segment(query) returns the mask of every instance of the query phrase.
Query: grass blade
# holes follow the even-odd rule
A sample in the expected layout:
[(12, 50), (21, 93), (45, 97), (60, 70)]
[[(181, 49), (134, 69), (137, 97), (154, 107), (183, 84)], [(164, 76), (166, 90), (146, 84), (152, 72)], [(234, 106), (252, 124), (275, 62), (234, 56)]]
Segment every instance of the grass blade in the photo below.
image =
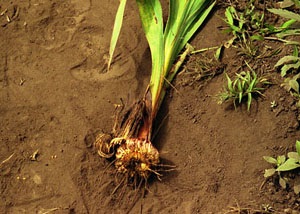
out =
[(168, 19), (164, 37), (165, 41), (165, 71), (168, 72), (179, 54), (194, 34), (199, 27), (200, 27), (211, 11), (215, 4), (212, 0), (207, 1), (201, 0), (187, 1), (189, 0), (171, 0), (170, 3), (169, 19)]
[(249, 111), (251, 106), (252, 98), (252, 94), (250, 93), (248, 93), (247, 107), (248, 112)]
[(124, 13), (125, 8), (127, 0), (120, 0), (120, 2), (116, 15), (113, 30), (110, 45), (109, 54), (109, 58), (107, 68), (108, 72), (109, 71), (113, 56), (115, 49), (120, 33), (123, 21)]
[(296, 150), (299, 156), (300, 156), (300, 141), (297, 140), (296, 143)]

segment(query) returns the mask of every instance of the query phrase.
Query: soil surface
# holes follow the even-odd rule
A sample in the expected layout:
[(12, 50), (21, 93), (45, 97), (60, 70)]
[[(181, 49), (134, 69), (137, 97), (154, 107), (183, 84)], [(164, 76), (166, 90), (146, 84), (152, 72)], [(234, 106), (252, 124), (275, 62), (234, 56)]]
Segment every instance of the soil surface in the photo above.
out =
[[(268, 76), (273, 84), (266, 89), (264, 96), (254, 99), (249, 113), (245, 104), (234, 108), (231, 103), (217, 104), (216, 95), (223, 90), (226, 79), (222, 72), (226, 71), (230, 76), (246, 68), (243, 56), (234, 48), (226, 49), (221, 64), (211, 63), (213, 56), (210, 52), (190, 56), (167, 96), (158, 118), (160, 124), (153, 143), (159, 151), (163, 162), (176, 166), (176, 171), (164, 172), (161, 182), (154, 177), (150, 180), (146, 191), (125, 186), (114, 192), (118, 184), (115, 178), (114, 167), (98, 155), (91, 145), (93, 133), (98, 131), (111, 132), (115, 106), (123, 100), (127, 107), (144, 94), (150, 76), (151, 56), (141, 27), (135, 1), (128, 1), (122, 32), (110, 72), (105, 72), (110, 39), (117, 4), (110, 1), (74, 0), (57, 1), (45, 0), (14, 0), (8, 1), (0, 0), (0, 116), (0, 197), (0, 213), (207, 213), (300, 213), (300, 199), (290, 188), (284, 190), (274, 181), (264, 179), (264, 170), (271, 167), (262, 157), (268, 155), (273, 157), (294, 149), (295, 142), (300, 139), (298, 110), (292, 96), (279, 85), (283, 80), (273, 67), (280, 57), (289, 51), (288, 47), (274, 57), (247, 60), (255, 70)], [(193, 38), (192, 45), (197, 49), (220, 46), (230, 39), (230, 35), (222, 33), (219, 27), (224, 26), (224, 9), (220, 6), (214, 12), (202, 30)], [(201, 78), (198, 67), (204, 58), (209, 62), (213, 75), (209, 78)], [(283, 44), (270, 41), (263, 44), (275, 49)], [(278, 105), (271, 108), (272, 100)]]

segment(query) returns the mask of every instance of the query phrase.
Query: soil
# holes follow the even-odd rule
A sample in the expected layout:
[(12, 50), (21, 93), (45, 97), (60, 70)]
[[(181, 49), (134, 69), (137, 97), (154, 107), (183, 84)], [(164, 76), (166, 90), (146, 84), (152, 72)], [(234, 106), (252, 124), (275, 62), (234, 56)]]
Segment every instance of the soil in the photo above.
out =
[[(279, 85), (283, 80), (273, 67), (279, 58), (290, 51), (286, 46), (279, 55), (258, 59), (249, 59), (239, 54), (238, 49), (232, 48), (226, 49), (221, 64), (209, 64), (213, 73), (210, 78), (199, 78), (199, 63), (213, 58), (208, 52), (191, 56), (174, 83), (174, 87), (169, 91), (158, 118), (160, 124), (153, 143), (159, 151), (163, 162), (176, 166), (176, 170), (164, 173), (161, 181), (152, 177), (145, 192), (126, 185), (113, 193), (118, 184), (116, 180), (113, 166), (98, 155), (91, 145), (93, 133), (99, 131), (110, 132), (113, 125), (114, 105), (123, 102), (128, 106), (143, 95), (150, 77), (151, 57), (140, 23), (135, 1), (128, 1), (122, 32), (110, 72), (105, 72), (110, 39), (117, 3), (112, 4), (109, 0), (94, 1), (72, 0), (59, 1), (45, 0), (15, 0), (7, 1), (1, 0), (0, 12), (4, 11), (0, 18), (0, 102), (1, 121), (0, 174), (0, 213), (193, 213), (300, 213), (300, 198), (288, 187), (285, 191), (272, 179), (264, 180), (264, 170), (271, 167), (262, 157), (267, 155), (275, 157), (294, 149), (295, 142), (299, 139), (299, 117), (294, 98)], [(247, 111), (246, 105), (239, 105), (235, 110), (231, 103), (218, 104), (214, 96), (223, 90), (226, 79), (219, 69), (231, 75), (246, 68), (244, 60), (260, 73), (268, 76), (273, 84), (268, 87), (262, 96), (253, 100), (251, 110)], [(224, 7), (218, 7), (200, 32), (193, 38), (192, 45), (197, 49), (222, 45), (231, 38), (229, 34), (225, 34), (218, 28), (223, 26)], [(284, 45), (272, 41), (265, 41), (262, 45), (268, 45), (273, 50)], [(271, 101), (276, 101), (278, 106), (271, 108)]]

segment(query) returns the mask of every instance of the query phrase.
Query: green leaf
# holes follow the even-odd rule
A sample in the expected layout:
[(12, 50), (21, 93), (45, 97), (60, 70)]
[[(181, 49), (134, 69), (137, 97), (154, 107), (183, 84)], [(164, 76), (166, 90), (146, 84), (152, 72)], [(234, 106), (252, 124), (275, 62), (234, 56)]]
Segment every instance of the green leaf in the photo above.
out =
[(286, 160), (286, 157), (283, 155), (279, 156), (277, 158), (277, 165), (279, 166), (283, 164)]
[(252, 94), (250, 93), (248, 93), (247, 107), (248, 112), (250, 109), (251, 104), (252, 100)]
[(283, 66), (282, 65), (281, 72), (281, 76), (284, 77), (287, 73), (288, 71), (293, 69), (297, 70), (300, 66), (300, 61), (296, 62), (298, 63), (291, 64), (287, 64)]
[(297, 140), (296, 143), (296, 150), (299, 156), (300, 156), (300, 141)]
[(237, 83), (237, 87), (239, 92), (243, 92), (242, 83), (242, 82), (238, 80)]
[[(288, 36), (296, 36), (300, 35), (300, 29), (288, 29), (290, 30), (286, 30), (282, 32), (278, 33), (276, 33), (276, 36), (279, 38), (284, 38)], [(300, 43), (297, 42), (294, 42), (296, 45)]]
[(257, 76), (253, 77), (253, 79), (250, 83), (249, 87), (248, 88), (248, 92), (251, 92), (249, 93), (253, 92), (253, 90), (255, 86), (257, 83)]
[(257, 41), (263, 41), (264, 39), (264, 37), (258, 34), (254, 34), (256, 35), (253, 35), (249, 38), (254, 41), (256, 40)]
[(123, 21), (124, 13), (125, 8), (127, 0), (120, 0), (120, 2), (116, 15), (114, 23), (114, 25), (111, 39), (109, 53), (109, 58), (107, 68), (108, 71), (110, 68), (110, 67), (115, 49), (119, 36)]
[(300, 57), (292, 56), (285, 56), (283, 57), (276, 63), (274, 67), (278, 67), (284, 64), (288, 64), (294, 61), (300, 60)]
[(300, 164), (297, 164), (295, 160), (293, 159), (289, 159), (287, 160), (276, 169), (276, 171), (289, 171), (297, 168), (300, 167)]
[(241, 103), (243, 95), (243, 93), (241, 91), (239, 94), (239, 103)]
[(284, 39), (285, 45), (300, 45), (300, 43), (296, 41), (285, 40)]
[(287, 156), (288, 156), (288, 158), (293, 159), (296, 161), (294, 162), (299, 162), (300, 158), (299, 154), (296, 152), (289, 152)]
[(263, 159), (267, 161), (269, 163), (277, 165), (277, 160), (275, 158), (268, 156), (263, 156)]
[(139, 10), (142, 24), (151, 52), (152, 66), (152, 70), (150, 82), (150, 88), (152, 100), (152, 109), (158, 109), (158, 100), (160, 96), (162, 88), (164, 81), (164, 77), (163, 73), (165, 54), (164, 50), (163, 27), (163, 21), (162, 8), (159, 0), (136, 0)]
[(298, 80), (291, 79), (289, 82), (290, 87), (296, 92), (299, 94), (299, 85), (297, 81)]
[(170, 3), (169, 16), (164, 34), (165, 46), (165, 66), (164, 68), (165, 72), (168, 72), (177, 58), (179, 54), (191, 38), (199, 28), (205, 20), (211, 11), (214, 6), (216, 2), (211, 0), (196, 0), (192, 1), (188, 0), (171, 0)]
[(216, 60), (220, 60), (222, 51), (223, 49), (223, 45), (222, 45), (216, 50), (218, 51), (216, 51), (214, 56)]
[(232, 93), (233, 90), (232, 81), (228, 75), (227, 74), (226, 72), (225, 75), (227, 79), (227, 86), (230, 92), (231, 91)]
[(288, 10), (282, 9), (268, 9), (269, 12), (270, 10), (270, 12), (280, 16), (287, 19), (293, 19), (299, 22), (300, 22), (300, 15), (292, 12)]
[(274, 175), (276, 171), (276, 169), (272, 168), (270, 169), (265, 169), (264, 177), (266, 178)]
[[(161, 74), (160, 72), (161, 83), (157, 90), (154, 90), (155, 87), (150, 85), (151, 91), (155, 92), (153, 96), (153, 109), (156, 110), (162, 101), (163, 96), (164, 98), (165, 91), (163, 88), (165, 85), (164, 80), (171, 82), (178, 71), (179, 66), (172, 67), (173, 65), (178, 59), (179, 55), (186, 46), (188, 42), (203, 23), (206, 19), (209, 14), (216, 3), (216, 1), (210, 0), (170, 0), (169, 9), (169, 15), (164, 32), (164, 64)], [(157, 82), (158, 75), (151, 75), (151, 83)], [(153, 1), (155, 2), (160, 0), (145, 0), (148, 4)], [(183, 61), (184, 57), (182, 55), (179, 59), (179, 61)], [(157, 34), (154, 31), (154, 38)], [(191, 49), (187, 48), (187, 52)], [(182, 54), (186, 56), (188, 54)]]
[(284, 189), (286, 189), (287, 184), (285, 180), (285, 179), (280, 176), (279, 178), (279, 182), (280, 186)]
[(284, 1), (280, 2), (280, 7), (283, 8), (287, 8), (293, 6), (295, 3), (291, 0), (282, 0)]
[(287, 65), (285, 65), (288, 70), (293, 69), (297, 70), (298, 69), (300, 68), (300, 60), (295, 63)]
[(296, 177), (295, 179), (294, 186), (294, 190), (295, 194), (299, 194), (300, 192), (300, 177)]
[(300, 8), (300, 1), (298, 0), (292, 0), (297, 8)]
[(229, 7), (227, 7), (225, 11), (225, 17), (227, 18), (227, 22), (230, 26), (233, 25), (234, 25), (234, 21), (232, 20), (234, 20), (231, 12), (231, 6)]
[(287, 29), (297, 21), (293, 19), (292, 19), (290, 20), (289, 20), (283, 23), (280, 27), (282, 29)]

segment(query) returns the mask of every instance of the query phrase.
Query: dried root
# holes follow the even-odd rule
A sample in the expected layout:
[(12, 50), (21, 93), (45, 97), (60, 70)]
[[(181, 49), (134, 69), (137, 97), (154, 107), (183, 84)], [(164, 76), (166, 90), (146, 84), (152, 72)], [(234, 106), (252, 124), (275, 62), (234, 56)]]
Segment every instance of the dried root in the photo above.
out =
[(98, 154), (102, 157), (109, 159), (110, 158), (114, 158), (115, 166), (119, 173), (127, 174), (128, 179), (134, 178), (137, 176), (146, 180), (152, 172), (158, 176), (161, 175), (155, 171), (155, 166), (159, 165), (159, 154), (156, 148), (152, 145), (150, 141), (134, 138), (125, 139), (117, 138), (111, 139), (111, 135), (100, 133), (96, 138), (94, 145), (97, 150)]
[(154, 174), (160, 177), (160, 175), (155, 169), (159, 162), (159, 154), (157, 150), (146, 137), (140, 137), (149, 123), (148, 119), (149, 119), (145, 101), (142, 100), (135, 103), (132, 108), (127, 111), (120, 120), (118, 114), (116, 117), (115, 123), (112, 134), (107, 134), (101, 133), (97, 135), (94, 144), (94, 146), (101, 157), (109, 159), (113, 159), (118, 174), (124, 174), (127, 179), (126, 183), (130, 182), (137, 183), (139, 179), (145, 181), (149, 178), (150, 174)]
[(146, 180), (152, 172), (159, 176), (159, 174), (152, 168), (159, 163), (159, 154), (156, 148), (153, 147), (150, 141), (137, 139), (127, 139), (123, 144), (119, 146), (116, 152), (116, 160), (115, 165), (118, 171), (123, 173), (128, 174), (129, 178), (133, 178), (137, 174)]

